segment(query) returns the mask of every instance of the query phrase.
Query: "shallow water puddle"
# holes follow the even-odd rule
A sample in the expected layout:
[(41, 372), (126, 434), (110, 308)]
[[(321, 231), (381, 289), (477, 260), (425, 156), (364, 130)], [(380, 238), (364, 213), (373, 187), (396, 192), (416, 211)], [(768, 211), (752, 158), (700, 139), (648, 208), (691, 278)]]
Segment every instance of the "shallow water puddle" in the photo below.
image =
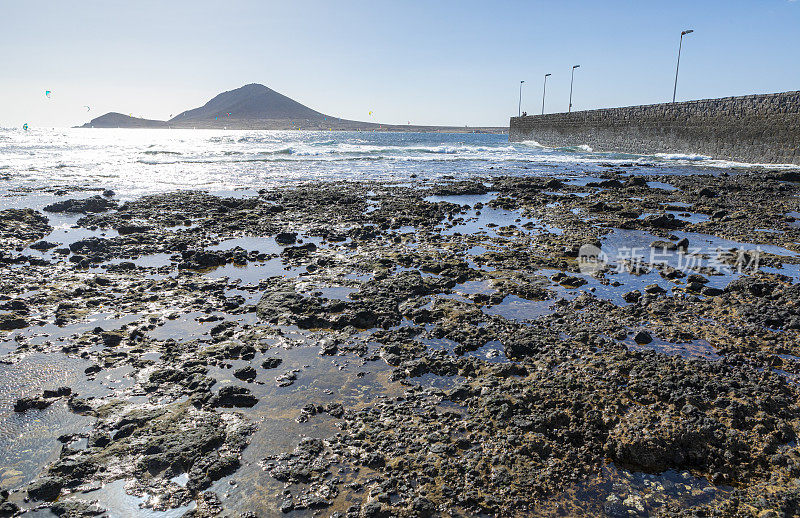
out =
[(370, 272), (359, 273), (357, 272), (353, 272), (344, 275), (343, 278), (346, 280), (353, 280), (363, 282), (368, 282), (374, 278), (374, 273)]
[(300, 268), (296, 268), (285, 265), (280, 257), (261, 262), (249, 262), (245, 265), (227, 264), (209, 271), (205, 275), (212, 278), (218, 278), (227, 277), (232, 280), (237, 279), (246, 284), (257, 284), (263, 279), (274, 277), (294, 278), (300, 275), (302, 271)]
[[(609, 279), (618, 281), (624, 285), (623, 292), (642, 288), (648, 284), (657, 284), (668, 291), (675, 284), (662, 277), (656, 269), (641, 275), (632, 275), (625, 270), (636, 269), (638, 264), (646, 270), (657, 264), (666, 265), (688, 274), (699, 268), (709, 268), (717, 275), (704, 275), (708, 280), (708, 286), (722, 289), (741, 275), (736, 265), (724, 263), (720, 259), (720, 255), (733, 249), (742, 250), (760, 250), (764, 252), (792, 257), (799, 255), (782, 247), (771, 245), (758, 245), (719, 238), (705, 234), (677, 231), (672, 233), (679, 239), (688, 238), (689, 244), (687, 252), (649, 246), (656, 241), (668, 241), (643, 231), (616, 229), (603, 237), (601, 249), (612, 271), (606, 274)], [(800, 276), (800, 266), (793, 264), (784, 264), (783, 268), (764, 267), (753, 261), (740, 265), (745, 273), (756, 268), (786, 274), (795, 277)], [(599, 293), (609, 290), (597, 287)]]
[(170, 338), (183, 340), (195, 338), (198, 338), (209, 333), (212, 328), (219, 324), (220, 320), (201, 322), (197, 319), (210, 316), (200, 312), (190, 312), (179, 316), (173, 319), (168, 319), (161, 325), (147, 332), (149, 336), (157, 340), (165, 340)]
[(465, 356), (479, 358), (491, 363), (508, 363), (510, 360), (506, 357), (503, 344), (497, 340), (493, 340), (488, 342), (483, 346), (473, 351), (469, 351), (465, 353)]
[(41, 345), (47, 343), (62, 342), (75, 335), (79, 335), (100, 327), (106, 330), (118, 329), (125, 325), (135, 322), (142, 317), (137, 314), (126, 314), (119, 316), (115, 313), (98, 313), (76, 322), (61, 326), (50, 323), (39, 326), (31, 326), (8, 334), (5, 339), (0, 339), (0, 355), (9, 353), (17, 348), (18, 344), (15, 340), (21, 340), (33, 345)]
[(124, 262), (131, 263), (139, 267), (148, 268), (161, 268), (172, 265), (173, 261), (171, 260), (172, 254), (164, 253), (158, 253), (141, 256), (135, 259), (115, 258), (103, 264), (106, 265), (117, 265)]
[[(592, 192), (571, 192), (549, 191), (542, 191), (543, 194), (546, 194), (551, 196), (568, 197), (572, 196), (580, 198), (585, 198), (595, 193)], [(554, 207), (559, 205), (559, 203), (553, 203), (548, 205), (548, 207)]]
[(0, 363), (0, 378), (3, 382), (0, 392), (0, 487), (8, 489), (19, 487), (32, 480), (46, 464), (57, 459), (60, 448), (57, 438), (64, 434), (75, 433), (87, 430), (94, 419), (74, 414), (68, 410), (62, 397), (56, 400), (45, 410), (31, 409), (21, 413), (13, 411), (14, 404), (19, 397), (40, 396), (43, 389), (55, 389), (62, 386), (70, 387), (79, 394), (90, 384), (85, 381), (83, 371), (91, 364), (87, 361), (68, 357), (60, 353), (32, 353), (11, 364)]
[(430, 203), (447, 202), (463, 206), (466, 205), (471, 208), (480, 203), (484, 204), (484, 205), (497, 198), (498, 192), (489, 192), (491, 193), (482, 194), (440, 195), (430, 195), (422, 199)]
[[(321, 356), (315, 342), (320, 336), (297, 331), (292, 337), (302, 339), (307, 344), (286, 348), (275, 346), (248, 363), (258, 370), (257, 381), (263, 384), (245, 383), (232, 377), (233, 370), (249, 362), (235, 361), (232, 369), (212, 369), (209, 375), (218, 379), (218, 385), (232, 383), (249, 388), (260, 400), (252, 409), (237, 409), (259, 425), (242, 457), (242, 466), (237, 472), (214, 483), (211, 489), (217, 492), (227, 508), (237, 511), (250, 510), (267, 516), (280, 515), (278, 508), (283, 499), (284, 484), (272, 478), (258, 463), (266, 456), (291, 451), (303, 437), (327, 438), (338, 431), (335, 425), (337, 419), (326, 413), (309, 416), (307, 420), (300, 419), (302, 407), (312, 404), (325, 406), (331, 403), (341, 403), (344, 409), (356, 409), (374, 403), (381, 398), (398, 396), (407, 389), (399, 383), (389, 381), (391, 368), (381, 361), (364, 363), (362, 359), (354, 355)], [(283, 387), (277, 385), (275, 378), (284, 372), (297, 370), (297, 377), (293, 384)], [(265, 358), (280, 358), (283, 362), (276, 368), (264, 370), (258, 367)]]
[(732, 487), (711, 485), (705, 478), (697, 477), (686, 471), (668, 471), (658, 474), (650, 474), (623, 470), (611, 463), (602, 467), (600, 473), (577, 484), (560, 494), (551, 498), (540, 506), (535, 514), (563, 516), (618, 516), (639, 517), (654, 516), (672, 504), (684, 509), (727, 499), (732, 491)]
[(346, 286), (323, 286), (315, 289), (314, 291), (320, 293), (320, 297), (333, 300), (350, 301), (349, 295), (358, 291), (358, 289)]
[(725, 250), (732, 249), (754, 250), (759, 249), (763, 252), (781, 256), (796, 257), (800, 257), (799, 253), (787, 249), (779, 246), (767, 244), (761, 244), (732, 240), (695, 232), (675, 231), (674, 234), (680, 239), (686, 237), (690, 243), (690, 248), (694, 246), (699, 246), (710, 251), (721, 249)]
[(464, 295), (483, 294), (490, 295), (497, 292), (497, 291), (492, 285), (491, 281), (487, 280), (474, 280), (458, 284), (452, 288), (453, 292)]
[(720, 360), (723, 357), (716, 353), (716, 349), (707, 341), (698, 339), (687, 343), (673, 343), (662, 340), (656, 337), (652, 337), (652, 341), (646, 344), (637, 344), (632, 335), (623, 342), (629, 350), (653, 350), (668, 355), (673, 356), (677, 355), (689, 359), (701, 359), (713, 361)]
[(515, 295), (507, 295), (501, 303), (493, 306), (483, 307), (482, 310), (486, 315), (498, 315), (510, 320), (522, 321), (535, 319), (555, 312), (553, 305), (555, 302), (554, 298), (542, 301), (532, 301), (521, 298)]
[[(710, 216), (700, 213), (691, 212), (680, 210), (671, 210), (667, 209), (664, 213), (673, 215), (677, 219), (691, 223), (702, 223), (710, 220)], [(643, 220), (650, 216), (657, 216), (661, 213), (647, 212), (643, 212), (637, 219)]]
[(676, 191), (680, 189), (671, 184), (663, 182), (657, 181), (648, 181), (647, 183), (648, 187), (655, 189), (659, 189), (669, 191)]
[(90, 238), (110, 239), (119, 236), (118, 231), (111, 229), (102, 229), (92, 230), (85, 228), (76, 226), (75, 222), (79, 218), (66, 218), (60, 217), (54, 218), (52, 213), (46, 213), (50, 220), (50, 224), (54, 229), (40, 240), (36, 240), (28, 245), (41, 241), (45, 241), (58, 245), (48, 250), (36, 250), (28, 246), (19, 254), (42, 258), (47, 260), (56, 261), (63, 260), (64, 256), (55, 253), (56, 249), (67, 247), (72, 244), (78, 241)]
[(239, 247), (248, 252), (254, 251), (269, 254), (278, 254), (282, 251), (284, 247), (277, 243), (274, 237), (243, 236), (236, 238), (228, 239), (220, 242), (219, 244), (206, 247), (207, 251), (224, 251)]
[(231, 315), (221, 312), (206, 313), (202, 312), (192, 312), (179, 315), (177, 318), (168, 319), (161, 325), (146, 333), (154, 339), (161, 340), (171, 339), (182, 340), (200, 338), (208, 335), (213, 328), (225, 321), (234, 321), (243, 324), (252, 324), (258, 321), (255, 313), (245, 313), (238, 315)]
[(480, 210), (471, 209), (464, 214), (458, 216), (464, 220), (453, 224), (438, 225), (437, 227), (443, 235), (452, 235), (457, 234), (470, 235), (481, 234), (491, 237), (500, 237), (500, 229), (510, 228), (527, 235), (532, 232), (523, 226), (529, 224), (536, 226), (538, 222), (523, 216), (519, 210), (510, 211), (483, 206)]
[(125, 490), (126, 480), (118, 480), (104, 485), (99, 489), (83, 493), (79, 493), (69, 497), (91, 502), (95, 501), (109, 511), (103, 515), (112, 518), (128, 518), (133, 516), (145, 518), (177, 518), (184, 515), (188, 511), (197, 507), (193, 501), (189, 505), (163, 511), (155, 511), (145, 506), (149, 499), (146, 495), (141, 497), (128, 494)]

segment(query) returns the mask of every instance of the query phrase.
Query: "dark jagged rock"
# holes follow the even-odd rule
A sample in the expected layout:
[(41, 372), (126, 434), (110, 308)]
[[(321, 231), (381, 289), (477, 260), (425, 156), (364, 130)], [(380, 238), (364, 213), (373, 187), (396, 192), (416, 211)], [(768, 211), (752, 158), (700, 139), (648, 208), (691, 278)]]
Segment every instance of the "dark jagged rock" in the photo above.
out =
[(5, 241), (12, 246), (18, 246), (42, 238), (52, 230), (49, 224), (48, 218), (35, 210), (28, 208), (23, 209), (8, 209), (0, 210), (0, 240)]
[(256, 378), (257, 374), (256, 370), (253, 367), (247, 366), (241, 368), (234, 371), (234, 377), (244, 381), (251, 382)]
[(30, 497), (36, 500), (47, 501), (53, 501), (57, 499), (61, 491), (63, 484), (60, 479), (52, 477), (42, 477), (30, 484), (27, 489), (27, 492)]
[(290, 245), (295, 243), (297, 239), (297, 232), (281, 232), (276, 235), (275, 239), (277, 243), (284, 245)]
[(117, 203), (105, 197), (97, 195), (84, 199), (71, 199), (58, 202), (45, 206), (44, 210), (48, 212), (59, 213), (78, 213), (82, 214), (89, 213), (96, 213), (108, 211), (117, 207)]
[(24, 397), (16, 400), (14, 407), (15, 412), (21, 413), (31, 409), (43, 410), (49, 407), (54, 402), (50, 399), (46, 399), (41, 397)]
[(28, 322), (23, 317), (18, 315), (14, 313), (7, 313), (5, 314), (0, 314), (0, 330), (6, 331), (18, 329), (22, 329), (28, 326)]
[(228, 408), (235, 407), (252, 407), (258, 402), (258, 398), (252, 395), (249, 389), (243, 387), (233, 386), (229, 385), (221, 388), (218, 393), (211, 398), (210, 403), (212, 407), (224, 407)]
[(56, 389), (47, 389), (43, 390), (42, 397), (47, 398), (69, 397), (72, 393), (72, 389), (68, 387), (60, 387)]
[(261, 363), (262, 368), (267, 369), (273, 369), (278, 367), (282, 362), (283, 361), (279, 358), (267, 358)]

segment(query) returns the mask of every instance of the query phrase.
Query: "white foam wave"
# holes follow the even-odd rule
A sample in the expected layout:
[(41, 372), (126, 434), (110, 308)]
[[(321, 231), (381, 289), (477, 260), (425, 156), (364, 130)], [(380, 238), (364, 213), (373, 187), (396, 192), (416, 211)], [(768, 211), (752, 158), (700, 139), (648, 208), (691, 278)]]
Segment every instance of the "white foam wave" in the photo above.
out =
[(541, 149), (552, 149), (534, 140), (524, 140), (524, 141), (517, 142), (522, 145), (528, 146)]
[[(509, 143), (507, 136), (472, 134), (466, 135), (395, 133), (356, 133), (187, 130), (53, 130), (35, 129), (28, 132), (13, 129), (6, 131), (0, 130), (0, 191), (22, 186), (102, 183), (121, 193), (159, 191), (179, 185), (188, 188), (210, 185), (260, 186), (275, 179), (304, 181), (332, 179), (390, 178), (417, 174), (420, 180), (444, 176), (465, 177), (486, 174), (493, 165), (492, 174), (565, 174), (579, 167), (589, 170), (598, 164), (637, 163), (641, 169), (667, 173), (685, 174), (709, 168), (745, 168), (753, 165), (689, 154), (666, 153), (658, 155), (596, 152), (586, 145), (554, 149), (533, 140)], [(770, 169), (799, 168), (791, 165), (761, 164)]]
[(697, 154), (668, 153), (658, 153), (653, 156), (667, 160), (685, 160), (692, 161), (711, 160), (712, 158), (708, 156)]

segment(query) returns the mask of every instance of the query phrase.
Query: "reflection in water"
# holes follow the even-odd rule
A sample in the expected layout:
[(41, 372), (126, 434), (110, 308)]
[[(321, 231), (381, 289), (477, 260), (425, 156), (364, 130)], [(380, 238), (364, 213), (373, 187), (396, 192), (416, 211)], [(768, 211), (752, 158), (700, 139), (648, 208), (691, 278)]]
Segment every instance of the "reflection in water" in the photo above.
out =
[(148, 498), (128, 494), (125, 490), (126, 480), (122, 479), (104, 485), (99, 489), (81, 494), (76, 494), (75, 498), (82, 499), (90, 502), (95, 501), (102, 507), (109, 511), (103, 515), (112, 518), (126, 518), (130, 517), (153, 518), (177, 518), (184, 515), (188, 511), (195, 508), (196, 504), (192, 502), (186, 506), (160, 511), (155, 511), (146, 507)]
[(82, 360), (70, 358), (62, 354), (54, 353), (47, 354), (33, 353), (12, 364), (0, 363), (0, 416), (0, 487), (7, 489), (17, 488), (31, 481), (39, 472), (44, 465), (57, 459), (61, 446), (57, 439), (60, 435), (87, 431), (93, 419), (74, 414), (68, 410), (63, 400), (57, 400), (45, 410), (32, 409), (22, 413), (14, 412), (13, 407), (18, 398), (40, 396), (43, 390), (67, 386), (78, 392), (85, 386), (83, 371), (90, 363)]
[(537, 510), (537, 514), (561, 516), (616, 516), (641, 517), (654, 516), (671, 505), (684, 509), (726, 499), (733, 489), (726, 486), (713, 486), (706, 479), (694, 476), (686, 471), (669, 471), (659, 474), (649, 474), (623, 470), (611, 463), (603, 467), (599, 474), (577, 484), (543, 503)]
[[(326, 413), (314, 415), (304, 422), (298, 422), (303, 407), (312, 404), (324, 407), (331, 403), (341, 403), (344, 409), (359, 409), (385, 398), (401, 395), (408, 388), (399, 383), (389, 381), (390, 369), (383, 361), (367, 362), (357, 356), (320, 356), (314, 333), (297, 334), (293, 337), (305, 336), (306, 344), (284, 349), (275, 346), (262, 355), (257, 355), (249, 364), (258, 366), (266, 357), (279, 358), (283, 361), (278, 368), (260, 372), (255, 384), (246, 384), (260, 400), (253, 408), (239, 410), (260, 426), (252, 437), (250, 446), (243, 452), (242, 467), (234, 474), (218, 481), (211, 487), (223, 500), (225, 507), (235, 511), (249, 510), (265, 516), (281, 515), (278, 507), (282, 500), (284, 484), (272, 478), (259, 464), (264, 457), (294, 450), (303, 437), (326, 438), (336, 433), (337, 419)], [(232, 370), (249, 363), (232, 361), (234, 368), (225, 370), (215, 369), (209, 374), (218, 380), (218, 385), (242, 382), (232, 377)], [(283, 373), (295, 369), (299, 371), (295, 383), (285, 387), (278, 386), (274, 378)], [(326, 509), (326, 513), (348, 509), (349, 503), (337, 500), (332, 507)], [(229, 483), (235, 479), (235, 486)]]
[(515, 295), (507, 295), (500, 304), (493, 306), (481, 308), (486, 315), (498, 315), (510, 320), (522, 321), (535, 319), (555, 312), (553, 305), (556, 300), (532, 301), (523, 299)]
[(694, 359), (698, 358), (713, 361), (723, 359), (716, 352), (713, 346), (706, 340), (696, 340), (685, 343), (672, 343), (653, 337), (651, 342), (644, 344), (638, 344), (631, 338), (624, 341), (629, 350), (654, 350), (661, 353), (672, 356), (680, 356), (684, 358)]

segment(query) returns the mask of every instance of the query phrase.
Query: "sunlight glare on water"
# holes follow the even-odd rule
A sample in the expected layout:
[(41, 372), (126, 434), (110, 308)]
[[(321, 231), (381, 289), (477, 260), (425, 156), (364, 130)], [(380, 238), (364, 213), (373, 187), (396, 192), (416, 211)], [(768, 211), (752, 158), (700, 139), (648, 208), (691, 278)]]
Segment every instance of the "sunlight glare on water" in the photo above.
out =
[(37, 129), (0, 129), (0, 190), (71, 185), (111, 188), (126, 196), (190, 188), (214, 191), (245, 187), (257, 187), (309, 180), (404, 180), (415, 176), (421, 179), (434, 179), (449, 175), (457, 178), (493, 174), (571, 174), (601, 170), (600, 165), (631, 163), (663, 172), (685, 173), (708, 167), (729, 167), (732, 163), (677, 155), (666, 157), (590, 152), (584, 147), (553, 149), (543, 147), (533, 142), (509, 143), (507, 135), (362, 132), (181, 130), (156, 129)]

